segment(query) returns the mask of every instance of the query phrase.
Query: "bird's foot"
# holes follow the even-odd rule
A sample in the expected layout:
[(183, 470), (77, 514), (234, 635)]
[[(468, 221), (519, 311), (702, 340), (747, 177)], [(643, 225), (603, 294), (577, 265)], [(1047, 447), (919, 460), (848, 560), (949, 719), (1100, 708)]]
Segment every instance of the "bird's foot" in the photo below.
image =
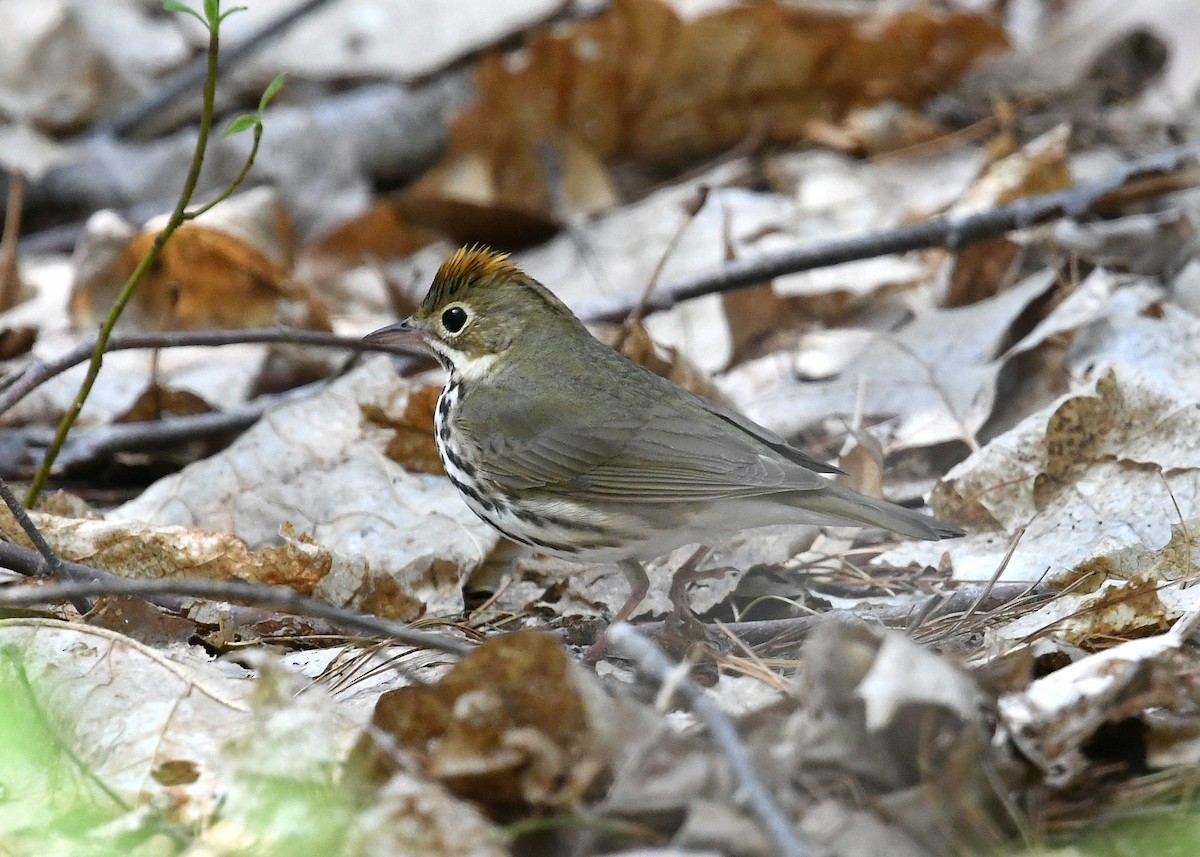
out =
[(731, 571), (732, 567), (723, 567), (702, 570), (700, 567), (711, 552), (710, 548), (701, 546), (673, 574), (669, 595), (673, 608), (673, 618), (682, 622), (686, 618), (694, 618), (687, 601), (687, 588), (692, 583), (702, 580), (722, 578), (726, 572)]

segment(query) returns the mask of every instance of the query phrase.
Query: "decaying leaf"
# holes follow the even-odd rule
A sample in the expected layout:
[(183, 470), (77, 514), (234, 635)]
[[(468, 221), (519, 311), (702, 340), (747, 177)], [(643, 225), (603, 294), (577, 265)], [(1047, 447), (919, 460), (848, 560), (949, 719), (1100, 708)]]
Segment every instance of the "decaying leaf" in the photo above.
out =
[(431, 385), (414, 389), (410, 392), (404, 412), (395, 418), (378, 407), (367, 406), (363, 408), (364, 417), (378, 425), (391, 428), (394, 433), (385, 450), (387, 457), (396, 462), (410, 472), (445, 474), (438, 454), (434, 434), (434, 416), (437, 402), (442, 390), (441, 386)]
[[(1060, 190), (1073, 184), (1068, 159), (1069, 128), (1063, 125), (1028, 143), (1018, 151), (989, 165), (951, 210), (951, 214), (960, 215), (981, 211), (1011, 202), (1019, 198)], [(962, 306), (990, 296), (1010, 284), (1013, 265), (1020, 251), (1020, 245), (1009, 236), (999, 236), (959, 250), (948, 259), (944, 275), (947, 281), (945, 305)]]
[[(64, 559), (86, 563), (131, 578), (156, 578), (184, 576), (223, 580), (238, 579), (267, 584), (286, 585), (301, 593), (311, 593), (338, 564), (361, 565), (356, 560), (342, 560), (307, 538), (289, 538), (281, 544), (250, 548), (244, 540), (229, 532), (211, 532), (192, 527), (150, 525), (132, 521), (112, 521), (64, 518), (49, 514), (32, 512), (35, 522), (55, 551)], [(9, 540), (33, 547), (5, 507), (0, 512), (0, 528)]]
[(723, 401), (723, 397), (713, 382), (685, 358), (670, 347), (660, 347), (651, 337), (643, 323), (637, 321), (628, 330), (627, 335), (617, 334), (621, 347), (621, 352), (632, 360), (683, 388), (718, 401)]
[[(739, 732), (753, 755), (756, 773), (802, 832), (807, 845), (824, 853), (848, 857), (879, 853), (915, 855), (939, 854), (970, 841), (982, 849), (1002, 842), (1009, 822), (994, 788), (989, 699), (964, 671), (899, 635), (829, 621), (820, 626), (805, 646), (799, 692), (739, 722)], [(722, 854), (765, 855), (775, 853), (737, 807), (724, 757), (714, 751), (706, 735), (652, 730), (634, 737), (623, 749), (612, 787), (598, 811), (653, 827), (678, 848), (715, 847)]]
[(970, 444), (991, 413), (995, 400), (997, 378), (1008, 356), (1000, 351), (1007, 331), (1029, 304), (1054, 286), (1053, 274), (1040, 273), (988, 300), (960, 308), (926, 310), (892, 334), (877, 334), (832, 380), (808, 382), (796, 377), (787, 363), (773, 355), (739, 366), (722, 378), (721, 387), (750, 417), (787, 436), (829, 417), (849, 420), (859, 414), (873, 418), (895, 418), (887, 427), (885, 446), (889, 451), (956, 440)]
[[(220, 760), (225, 742), (250, 727), (249, 696), (255, 686), (245, 671), (230, 664), (217, 664), (199, 647), (178, 647), (168, 656), (107, 630), (42, 619), (6, 619), (0, 622), (0, 646), (9, 654), (0, 661), (0, 676), (9, 702), (20, 702), (28, 720), (36, 722), (38, 714), (55, 725), (56, 737), (74, 752), (94, 775), (130, 803), (160, 801), (181, 820), (200, 821), (214, 812), (223, 791)], [(30, 772), (12, 764), (11, 754), (5, 770), (26, 781), (0, 809), (7, 831), (14, 822), (37, 819), (58, 800), (68, 810), (71, 793), (86, 784), (86, 775), (72, 764), (61, 746), (49, 757), (36, 760), (43, 782), (28, 778)], [(164, 774), (167, 764), (178, 770), (186, 766), (193, 772), (178, 782)], [(11, 747), (15, 738), (32, 739), (31, 730), (23, 736), (4, 735), (2, 743)], [(30, 691), (19, 691), (25, 676)], [(6, 718), (5, 729), (16, 725)]]
[[(1105, 315), (1078, 334), (1067, 366), (1092, 374), (1089, 383), (1029, 417), (950, 472), (934, 492), (931, 503), (943, 513), (974, 524), (977, 531), (965, 539), (944, 544), (960, 577), (987, 579), (995, 570), (1018, 528), (1025, 530), (1004, 574), (1009, 580), (1038, 580), (1048, 571), (1065, 581), (1074, 580), (1115, 550), (1140, 547), (1155, 554), (1170, 542), (1173, 527), (1200, 515), (1195, 499), (1200, 485), (1200, 464), (1192, 440), (1199, 430), (1196, 403), (1200, 398), (1192, 350), (1185, 346), (1198, 331), (1196, 318), (1168, 307), (1161, 319), (1138, 314), (1135, 293), (1127, 292), (1128, 304), (1111, 300)], [(901, 552), (884, 556), (885, 561), (928, 560), (928, 551), (910, 545)]]
[(373, 802), (354, 819), (339, 857), (507, 857), (511, 852), (506, 846), (506, 836), (473, 805), (456, 797), (441, 785), (399, 771), (374, 796)]
[(355, 750), (355, 766), (367, 781), (379, 784), (401, 769), (403, 759), (414, 758), (421, 770), (459, 794), (497, 811), (518, 806), (570, 807), (591, 790), (607, 763), (602, 740), (598, 738), (598, 690), (590, 687), (591, 680), (552, 637), (532, 632), (519, 632), (490, 639), (454, 666), (436, 685), (404, 687), (385, 693), (377, 703), (372, 725)]
[[(1001, 29), (983, 16), (926, 7), (867, 13), (826, 11), (771, 2), (741, 4), (685, 21), (659, 0), (619, 0), (595, 18), (533, 35), (516, 56), (485, 56), (477, 72), (478, 101), (454, 120), (448, 156), (407, 194), (410, 200), (440, 205), (448, 202), (545, 218), (555, 214), (555, 188), (594, 185), (577, 177), (578, 170), (594, 170), (595, 163), (624, 159), (674, 165), (730, 146), (752, 134), (776, 142), (827, 137), (829, 125), (843, 120), (855, 109), (890, 101), (913, 107), (948, 85), (983, 56), (1006, 45)], [(545, 166), (547, 145), (561, 175), (552, 178)]]
[[(248, 191), (223, 202), (196, 219), (181, 225), (146, 275), (122, 317), (125, 326), (153, 330), (263, 326), (283, 319), (296, 326), (329, 329), (326, 310), (302, 285), (290, 278), (296, 242), (293, 227), (278, 197), (266, 188)], [(165, 218), (154, 219), (139, 231), (117, 227), (110, 212), (93, 216), (91, 230), (81, 243), (75, 259), (77, 270), (70, 306), (74, 322), (82, 328), (96, 326), (165, 225)]]
[[(998, 703), (1002, 721), (1018, 748), (1038, 768), (1046, 785), (1058, 789), (1084, 785), (1096, 788), (1112, 782), (1114, 764), (1122, 765), (1127, 773), (1139, 773), (1142, 765), (1151, 769), (1200, 765), (1200, 659), (1184, 633), (1174, 631), (1145, 639), (1132, 640), (1069, 665), (1035, 681), (1023, 691), (1001, 695)], [(1191, 620), (1183, 620), (1185, 632)]]

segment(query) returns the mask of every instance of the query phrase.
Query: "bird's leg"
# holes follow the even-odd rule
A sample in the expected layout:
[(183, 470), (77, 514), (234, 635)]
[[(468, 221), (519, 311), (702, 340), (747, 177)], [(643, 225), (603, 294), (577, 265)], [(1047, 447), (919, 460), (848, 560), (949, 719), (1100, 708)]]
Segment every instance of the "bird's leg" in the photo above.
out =
[[(630, 585), (631, 591), (628, 598), (611, 619), (610, 624), (625, 621), (645, 598), (649, 589), (649, 579), (641, 563), (633, 559), (620, 561), (620, 567)], [(585, 655), (585, 663), (595, 665), (604, 654), (607, 646), (607, 634), (599, 637)]]
[(700, 571), (700, 567), (712, 551), (709, 547), (701, 546), (679, 567), (673, 575), (669, 593), (675, 617), (681, 621), (692, 616), (687, 601), (687, 586), (696, 581), (721, 577), (728, 569), (722, 568), (705, 571)]

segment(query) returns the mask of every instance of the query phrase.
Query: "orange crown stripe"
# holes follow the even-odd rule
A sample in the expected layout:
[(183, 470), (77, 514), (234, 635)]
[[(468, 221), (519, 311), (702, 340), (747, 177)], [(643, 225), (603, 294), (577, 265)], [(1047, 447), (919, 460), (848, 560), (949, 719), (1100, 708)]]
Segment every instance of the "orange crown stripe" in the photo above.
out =
[(485, 247), (477, 245), (461, 248), (455, 252), (442, 263), (434, 279), (435, 284), (465, 283), (494, 276), (516, 277), (521, 275), (520, 269), (508, 260), (508, 254), (497, 252)]

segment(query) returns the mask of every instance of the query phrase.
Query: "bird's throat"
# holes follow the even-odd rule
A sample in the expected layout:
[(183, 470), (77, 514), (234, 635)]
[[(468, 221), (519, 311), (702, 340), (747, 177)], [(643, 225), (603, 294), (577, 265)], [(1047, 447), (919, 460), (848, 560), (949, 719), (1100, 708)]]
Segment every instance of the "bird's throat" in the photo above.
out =
[(475, 383), (484, 379), (490, 374), (496, 362), (496, 355), (492, 354), (473, 356), (453, 348), (445, 343), (438, 342), (430, 344), (437, 358), (453, 380), (471, 383)]

